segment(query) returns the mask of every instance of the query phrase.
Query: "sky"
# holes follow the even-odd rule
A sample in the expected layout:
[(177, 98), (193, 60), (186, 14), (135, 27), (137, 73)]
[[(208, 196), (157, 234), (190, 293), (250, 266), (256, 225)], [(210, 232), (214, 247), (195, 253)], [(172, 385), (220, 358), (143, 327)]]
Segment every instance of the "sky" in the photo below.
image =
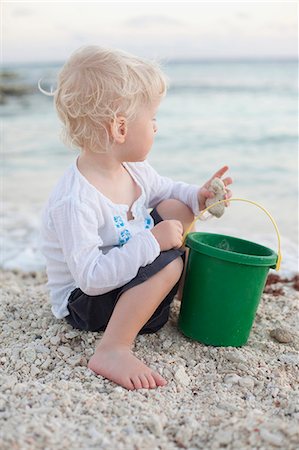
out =
[(277, 58), (297, 58), (298, 31), (297, 14), (298, 2), (278, 1), (242, 1), (230, 2), (226, 1), (192, 2), (185, 1), (157, 2), (126, 2), (55, 1), (47, 2), (9, 1), (1, 0), (1, 14), (2, 60), (4, 64), (19, 62), (29, 62), (64, 61), (71, 52), (83, 45), (92, 44), (122, 49), (145, 57), (171, 59), (202, 59)]

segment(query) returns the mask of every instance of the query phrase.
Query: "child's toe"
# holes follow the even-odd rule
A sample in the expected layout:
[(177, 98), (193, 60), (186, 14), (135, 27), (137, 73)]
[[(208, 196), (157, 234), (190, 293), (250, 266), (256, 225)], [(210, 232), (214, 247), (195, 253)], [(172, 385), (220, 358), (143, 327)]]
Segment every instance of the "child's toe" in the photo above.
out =
[(135, 389), (141, 389), (143, 387), (142, 384), (142, 383), (138, 375), (134, 375), (136, 376), (132, 376), (130, 379), (133, 384)]
[(143, 389), (144, 388), (149, 389), (150, 385), (149, 387), (149, 382), (145, 374), (140, 374), (139, 377), (141, 381)]
[(153, 376), (149, 373), (147, 373), (146, 376), (147, 379), (149, 384), (149, 388), (152, 389), (156, 388), (157, 386), (157, 385)]
[(129, 390), (134, 390), (135, 388), (135, 387), (131, 379), (130, 378), (126, 380), (122, 383), (118, 382), (118, 384), (122, 385), (124, 387)]
[(157, 373), (156, 372), (152, 372), (152, 375), (155, 381), (157, 386), (163, 386), (167, 384), (167, 381), (161, 376)]

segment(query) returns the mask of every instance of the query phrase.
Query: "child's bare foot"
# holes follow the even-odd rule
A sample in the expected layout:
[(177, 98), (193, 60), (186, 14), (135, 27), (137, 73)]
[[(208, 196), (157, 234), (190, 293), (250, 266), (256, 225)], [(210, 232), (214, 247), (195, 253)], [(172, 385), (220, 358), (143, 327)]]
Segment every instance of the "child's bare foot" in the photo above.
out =
[(166, 380), (157, 373), (153, 371), (132, 354), (129, 348), (123, 347), (102, 348), (99, 346), (94, 354), (88, 362), (88, 368), (100, 375), (130, 390), (145, 388), (150, 389), (167, 384)]

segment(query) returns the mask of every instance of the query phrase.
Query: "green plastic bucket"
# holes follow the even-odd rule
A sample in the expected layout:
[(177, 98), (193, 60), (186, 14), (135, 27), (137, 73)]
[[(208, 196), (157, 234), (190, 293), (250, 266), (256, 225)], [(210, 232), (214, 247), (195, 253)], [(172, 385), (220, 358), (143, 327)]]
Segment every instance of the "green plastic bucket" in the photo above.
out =
[(180, 330), (188, 337), (205, 344), (216, 346), (229, 346), (238, 347), (246, 344), (253, 324), (257, 308), (266, 282), (268, 272), (270, 268), (275, 268), (277, 260), (277, 255), (273, 250), (255, 243), (237, 238), (223, 235), (199, 232), (193, 232), (188, 234), (185, 245), (190, 248), (186, 271), (186, 275), (178, 325)]

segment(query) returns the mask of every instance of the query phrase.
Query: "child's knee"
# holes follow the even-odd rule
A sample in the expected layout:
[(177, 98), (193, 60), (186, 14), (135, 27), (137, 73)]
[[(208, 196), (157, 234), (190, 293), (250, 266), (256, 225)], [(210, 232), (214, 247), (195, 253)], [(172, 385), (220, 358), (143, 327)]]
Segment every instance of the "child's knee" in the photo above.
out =
[(164, 276), (166, 282), (170, 285), (175, 285), (179, 280), (182, 274), (184, 266), (183, 262), (181, 257), (178, 257), (166, 266), (164, 267), (163, 272), (163, 278)]
[(184, 227), (184, 228), (194, 220), (194, 215), (191, 209), (184, 203), (179, 200), (175, 199), (168, 199), (163, 201), (158, 205), (156, 209), (163, 220), (175, 219), (181, 221)]

